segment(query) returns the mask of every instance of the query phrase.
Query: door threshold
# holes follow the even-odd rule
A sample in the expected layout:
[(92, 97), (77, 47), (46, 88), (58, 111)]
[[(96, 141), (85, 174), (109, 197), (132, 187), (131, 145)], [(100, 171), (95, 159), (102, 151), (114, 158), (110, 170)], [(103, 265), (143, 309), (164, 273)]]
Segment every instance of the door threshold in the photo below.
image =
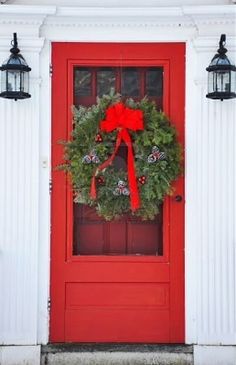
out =
[(41, 365), (161, 365), (193, 365), (193, 346), (189, 345), (170, 344), (163, 344), (159, 345), (155, 344), (125, 344), (81, 343), (70, 343), (64, 344), (49, 344), (42, 347)]
[(97, 352), (101, 351), (114, 352), (159, 352), (182, 353), (186, 353), (193, 354), (193, 345), (183, 344), (144, 344), (136, 343), (138, 344), (132, 343), (133, 344), (125, 343), (56, 343), (50, 344), (40, 346), (43, 354), (45, 353), (66, 352)]

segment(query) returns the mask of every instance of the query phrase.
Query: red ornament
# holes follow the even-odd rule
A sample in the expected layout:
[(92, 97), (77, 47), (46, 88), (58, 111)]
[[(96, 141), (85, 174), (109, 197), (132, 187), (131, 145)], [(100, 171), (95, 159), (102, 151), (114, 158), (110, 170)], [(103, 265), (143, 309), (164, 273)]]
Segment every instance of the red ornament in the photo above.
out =
[(146, 176), (143, 175), (139, 177), (138, 180), (141, 185), (144, 185), (146, 182), (146, 178), (147, 180)]
[(95, 137), (95, 142), (100, 143), (104, 140), (103, 139), (100, 133), (97, 133)]
[(99, 176), (98, 178), (97, 176), (97, 182), (100, 186), (101, 185), (105, 183), (105, 178), (103, 176)]

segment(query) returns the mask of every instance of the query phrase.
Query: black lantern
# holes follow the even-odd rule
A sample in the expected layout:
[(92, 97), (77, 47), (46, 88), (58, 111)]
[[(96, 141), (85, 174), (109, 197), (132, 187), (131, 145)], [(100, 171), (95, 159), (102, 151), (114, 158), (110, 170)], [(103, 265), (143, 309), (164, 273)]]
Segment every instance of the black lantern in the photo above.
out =
[(213, 58), (210, 64), (206, 69), (209, 72), (208, 77), (208, 94), (205, 96), (208, 98), (215, 99), (219, 99), (222, 101), (225, 99), (231, 99), (236, 97), (236, 68), (234, 64), (232, 64), (226, 55), (227, 49), (224, 47), (226, 42), (226, 35), (222, 34), (220, 39), (218, 52)]
[(18, 99), (22, 99), (29, 98), (32, 96), (28, 93), (29, 89), (29, 73), (31, 69), (27, 64), (24, 58), (19, 52), (17, 40), (17, 35), (15, 32), (13, 35), (13, 40), (11, 43), (13, 47), (10, 50), (11, 54), (9, 58), (4, 62), (0, 68), (1, 72), (1, 90), (0, 97), (17, 100)]

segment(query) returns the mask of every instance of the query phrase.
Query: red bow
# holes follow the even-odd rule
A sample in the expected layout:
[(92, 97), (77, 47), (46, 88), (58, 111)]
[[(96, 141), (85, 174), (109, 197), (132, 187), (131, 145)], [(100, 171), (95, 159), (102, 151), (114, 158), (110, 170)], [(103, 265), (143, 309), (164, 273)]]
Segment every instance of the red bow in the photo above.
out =
[(135, 110), (127, 107), (122, 103), (120, 102), (108, 108), (106, 112), (106, 119), (100, 122), (100, 128), (101, 130), (109, 133), (116, 129), (118, 130), (115, 148), (111, 156), (102, 164), (98, 167), (92, 179), (90, 194), (92, 199), (96, 199), (96, 178), (97, 172), (102, 170), (111, 164), (115, 156), (122, 141), (124, 141), (128, 148), (128, 177), (130, 192), (131, 209), (134, 210), (138, 209), (140, 206), (140, 202), (137, 183), (136, 179), (134, 158), (131, 138), (127, 129), (135, 131), (144, 129), (143, 114), (142, 110)]

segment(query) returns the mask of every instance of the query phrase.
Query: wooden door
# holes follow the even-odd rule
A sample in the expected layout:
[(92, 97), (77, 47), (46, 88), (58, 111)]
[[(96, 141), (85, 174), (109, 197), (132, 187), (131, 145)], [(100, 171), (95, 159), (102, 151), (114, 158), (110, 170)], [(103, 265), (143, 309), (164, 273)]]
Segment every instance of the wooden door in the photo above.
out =
[[(146, 94), (157, 102), (158, 106), (166, 112), (178, 130), (180, 142), (184, 142), (184, 71), (185, 45), (180, 43), (158, 44), (53, 43), (52, 52), (53, 69), (52, 92), (52, 237), (51, 264), (51, 313), (50, 338), (51, 342), (135, 342), (158, 343), (184, 342), (184, 199), (178, 201), (175, 196), (184, 194), (183, 177), (175, 183), (175, 195), (165, 200), (160, 214), (151, 222), (144, 222), (128, 217), (109, 223), (97, 217), (94, 211), (87, 207), (74, 204), (69, 182), (64, 172), (55, 169), (63, 160), (63, 148), (58, 142), (69, 138), (72, 128), (71, 105), (89, 105), (95, 102), (97, 96), (113, 87), (123, 95), (139, 99)], [(121, 165), (125, 158), (125, 150), (120, 149), (117, 163)]]

